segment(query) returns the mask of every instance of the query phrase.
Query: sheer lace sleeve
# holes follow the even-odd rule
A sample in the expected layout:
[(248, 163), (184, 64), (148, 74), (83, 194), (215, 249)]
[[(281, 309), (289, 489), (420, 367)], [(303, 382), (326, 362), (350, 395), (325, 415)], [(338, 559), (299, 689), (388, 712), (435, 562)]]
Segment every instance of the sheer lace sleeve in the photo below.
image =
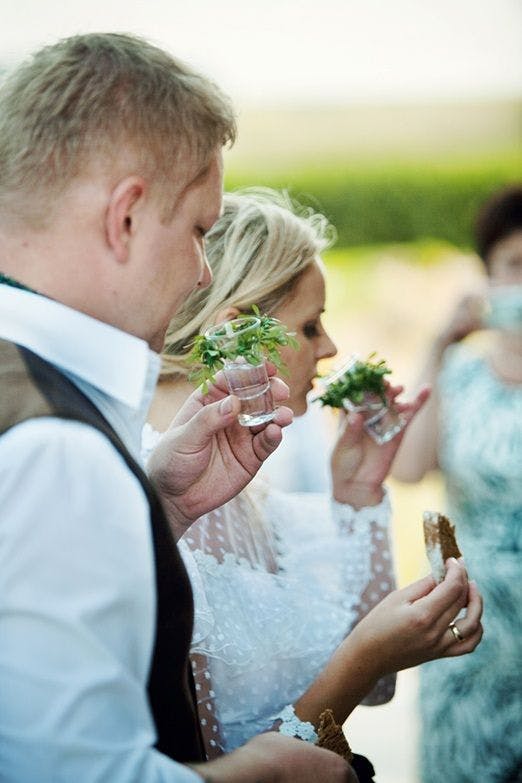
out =
[[(365, 539), (370, 555), (368, 583), (360, 595), (356, 608), (355, 625), (383, 598), (396, 587), (396, 583), (389, 529), (391, 510), (388, 491), (385, 492), (382, 502), (376, 506), (363, 508), (357, 511), (350, 506), (332, 501), (332, 512), (342, 536), (352, 536), (357, 529), (364, 531)], [(392, 674), (382, 678), (362, 703), (368, 706), (386, 703), (391, 700), (395, 691), (396, 675)]]
[[(387, 498), (378, 509), (358, 511), (333, 503), (326, 494), (280, 492), (256, 480), (245, 491), (224, 506), (196, 521), (178, 544), (189, 574), (194, 594), (195, 616), (191, 653), (201, 724), (209, 758), (234, 749), (256, 734), (278, 726), (307, 735), (314, 729), (305, 724), (295, 727), (291, 708), (324, 668), (335, 649), (357, 621), (393, 585), (384, 564), (391, 568), (386, 523), (389, 512)], [(148, 429), (144, 434), (145, 462), (160, 435)]]
[(312, 579), (318, 590), (328, 591), (332, 600), (351, 610), (351, 617), (346, 632), (385, 595), (394, 588), (394, 579), (389, 535), (388, 531), (391, 513), (388, 491), (379, 505), (356, 510), (347, 504), (341, 504), (323, 494), (271, 492), (267, 498), (267, 509), (272, 519), (278, 540), (279, 551), (278, 564), (280, 568), (294, 575), (302, 582)]
[(195, 685), (198, 712), (207, 760), (211, 760), (223, 754), (224, 750), (220, 724), (215, 703), (215, 693), (213, 692), (208, 660), (204, 655), (192, 652), (190, 656)]
[[(349, 620), (345, 628), (345, 635), (386, 595), (396, 586), (389, 529), (391, 514), (389, 494), (386, 489), (381, 504), (356, 510), (349, 505), (340, 503), (321, 494), (302, 493), (273, 493), (270, 502), (277, 503), (285, 518), (278, 530), (284, 552), (280, 560), (282, 567), (300, 571), (302, 580), (315, 579), (319, 589), (327, 590), (334, 600), (348, 611)], [(362, 703), (369, 705), (385, 703), (393, 697), (396, 677), (391, 675), (381, 679)]]

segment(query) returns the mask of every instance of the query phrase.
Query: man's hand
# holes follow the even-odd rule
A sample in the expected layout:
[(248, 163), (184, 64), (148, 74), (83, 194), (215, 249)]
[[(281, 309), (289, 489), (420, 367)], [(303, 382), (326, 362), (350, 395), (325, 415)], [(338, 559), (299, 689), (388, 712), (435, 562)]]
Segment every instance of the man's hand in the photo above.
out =
[(240, 749), (209, 763), (194, 765), (193, 769), (202, 775), (203, 779), (209, 783), (297, 783), (358, 783), (358, 779), (351, 766), (339, 756), (328, 750), (322, 749), (303, 741), (289, 738), (274, 732), (256, 736)]
[[(292, 411), (286, 407), (278, 407), (274, 419), (266, 425), (253, 428), (243, 427), (237, 421), (240, 405), (238, 398), (228, 395), (222, 374), (218, 374), (216, 382), (205, 396), (199, 389), (192, 393), (178, 413), (151, 456), (148, 464), (150, 476), (159, 492), (176, 537), (180, 537), (195, 519), (226, 502), (236, 495), (249, 483), (264, 461), (282, 441), (282, 428), (292, 422)], [(270, 377), (273, 398), (276, 404), (288, 398), (288, 386), (278, 378)], [(275, 369), (268, 365), (269, 375), (274, 376)]]
[(382, 498), (382, 485), (390, 470), (396, 453), (409, 424), (416, 414), (422, 407), (430, 395), (429, 386), (422, 387), (413, 401), (404, 403), (397, 402), (397, 397), (403, 390), (403, 386), (387, 386), (387, 398), (392, 407), (403, 416), (406, 422), (406, 427), (387, 443), (379, 445), (365, 432), (363, 416), (359, 413), (341, 414), (343, 417), (338, 438), (331, 457), (333, 491), (335, 499), (358, 508), (379, 503)]

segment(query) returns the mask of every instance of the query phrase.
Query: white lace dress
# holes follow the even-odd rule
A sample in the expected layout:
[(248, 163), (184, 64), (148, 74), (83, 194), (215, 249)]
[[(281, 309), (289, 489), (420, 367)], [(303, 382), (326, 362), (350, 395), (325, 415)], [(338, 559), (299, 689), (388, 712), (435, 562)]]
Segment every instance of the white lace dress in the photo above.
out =
[[(317, 677), (342, 639), (362, 616), (395, 586), (388, 533), (389, 504), (387, 495), (380, 505), (355, 512), (350, 506), (337, 503), (324, 494), (281, 492), (258, 480), (231, 502), (196, 521), (179, 544), (194, 589), (195, 615), (192, 656), (200, 716), (209, 758), (234, 749), (256, 734), (270, 729), (283, 708), (294, 703)], [(394, 677), (381, 681), (365, 703), (381, 703), (390, 699), (394, 689)], [(149, 447), (154, 444), (153, 432), (145, 432)]]

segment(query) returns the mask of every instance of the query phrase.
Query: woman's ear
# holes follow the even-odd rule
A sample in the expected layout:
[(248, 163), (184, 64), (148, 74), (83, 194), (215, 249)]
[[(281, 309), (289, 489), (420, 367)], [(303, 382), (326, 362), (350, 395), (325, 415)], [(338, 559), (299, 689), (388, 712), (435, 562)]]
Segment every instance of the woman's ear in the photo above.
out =
[(143, 199), (147, 191), (145, 179), (135, 175), (122, 179), (113, 189), (110, 195), (105, 217), (105, 231), (108, 244), (112, 250), (116, 259), (120, 263), (125, 263), (128, 259), (130, 243), (135, 231), (135, 224), (138, 210), (143, 203)]
[(232, 306), (227, 306), (227, 307), (217, 311), (215, 315), (215, 323), (218, 324), (235, 318), (239, 315), (241, 311), (237, 308)]

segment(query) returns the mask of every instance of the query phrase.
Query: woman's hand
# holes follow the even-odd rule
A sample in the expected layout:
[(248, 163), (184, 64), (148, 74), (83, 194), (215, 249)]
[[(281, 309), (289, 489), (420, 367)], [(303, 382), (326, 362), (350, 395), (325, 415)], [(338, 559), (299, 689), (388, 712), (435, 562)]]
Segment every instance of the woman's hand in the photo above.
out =
[[(482, 639), (482, 600), (474, 582), (468, 582), (465, 566), (451, 558), (447, 563), (447, 573), (444, 581), (437, 585), (431, 575), (402, 589), (390, 593), (359, 622), (339, 646), (326, 666), (302, 697), (295, 704), (295, 711), (299, 718), (317, 725), (321, 712), (327, 707), (331, 708), (339, 721), (343, 722), (383, 676), (438, 658), (457, 656), (472, 652)], [(466, 616), (455, 620), (465, 606)], [(450, 625), (454, 620), (458, 632), (453, 632)]]
[[(254, 428), (242, 427), (237, 420), (240, 404), (237, 398), (228, 394), (222, 374), (217, 374), (215, 383), (206, 395), (197, 390), (191, 394), (156, 447), (148, 462), (149, 473), (161, 497), (176, 537), (181, 536), (194, 520), (211, 510), (222, 505), (236, 495), (249, 483), (264, 461), (281, 442), (283, 428), (292, 422), (292, 411), (286, 407), (278, 407), (274, 419), (266, 425)], [(288, 399), (288, 388), (284, 382), (274, 376), (275, 367), (268, 365), (274, 403)]]
[[(351, 637), (360, 647), (361, 652), (373, 660), (378, 676), (408, 668), (433, 659), (463, 655), (474, 650), (482, 638), (482, 627), (480, 621), (482, 613), (482, 599), (474, 582), (468, 582), (466, 571), (462, 563), (450, 558), (447, 562), (447, 572), (444, 581), (436, 585), (433, 577), (428, 576), (402, 589), (389, 594), (353, 629)], [(467, 614), (456, 621), (458, 635), (451, 630), (450, 625), (465, 606)]]
[(404, 403), (398, 402), (397, 397), (403, 390), (403, 386), (387, 386), (387, 396), (389, 404), (404, 417), (406, 424), (402, 431), (387, 443), (379, 445), (365, 432), (363, 416), (357, 413), (347, 414), (341, 411), (341, 421), (339, 434), (331, 458), (331, 469), (334, 498), (340, 502), (348, 503), (355, 508), (374, 505), (382, 500), (382, 485), (390, 471), (395, 455), (410, 422), (422, 407), (430, 395), (430, 386), (423, 386), (413, 401)]

